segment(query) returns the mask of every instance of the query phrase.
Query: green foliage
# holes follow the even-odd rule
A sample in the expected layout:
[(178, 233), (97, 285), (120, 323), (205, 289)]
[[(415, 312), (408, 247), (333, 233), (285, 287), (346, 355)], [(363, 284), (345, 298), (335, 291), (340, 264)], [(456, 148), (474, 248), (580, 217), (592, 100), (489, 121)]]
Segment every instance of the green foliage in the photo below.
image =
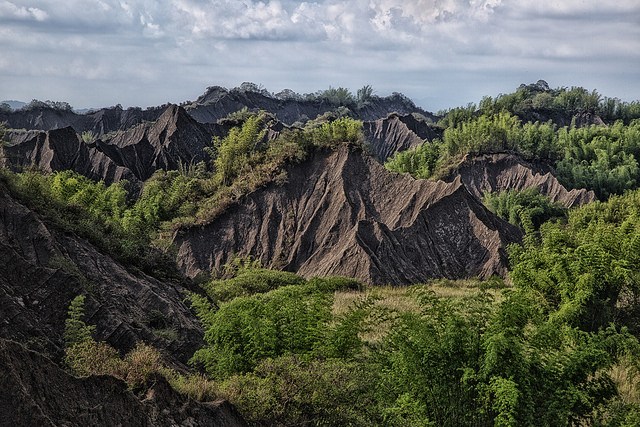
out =
[(81, 135), (81, 138), (83, 142), (89, 144), (95, 142), (97, 138), (97, 135), (92, 131), (83, 131)]
[(84, 309), (85, 295), (77, 295), (71, 302), (68, 311), (68, 316), (65, 323), (64, 339), (67, 347), (68, 347), (88, 341), (92, 341), (92, 335), (95, 330), (95, 326), (87, 325), (84, 321)]
[(347, 106), (355, 104), (355, 99), (352, 93), (346, 88), (341, 87), (335, 88), (330, 86), (327, 90), (320, 92), (319, 98), (324, 100), (333, 105), (338, 106)]
[(107, 186), (102, 182), (94, 182), (72, 171), (57, 172), (49, 175), (44, 175), (34, 171), (30, 171), (17, 174), (5, 171), (5, 179), (9, 190), (17, 198), (63, 230), (79, 234), (124, 263), (135, 266), (149, 273), (165, 276), (176, 276), (175, 263), (157, 249), (151, 246), (152, 232), (156, 228), (158, 219), (141, 209), (149, 200), (144, 198), (132, 207), (127, 201), (127, 182), (123, 181)]
[(568, 210), (557, 203), (552, 203), (547, 196), (541, 195), (537, 187), (533, 187), (521, 191), (511, 190), (498, 193), (486, 193), (484, 199), (484, 203), (493, 213), (528, 232), (536, 230), (544, 223), (551, 219), (564, 218)]
[(306, 137), (315, 147), (335, 149), (342, 143), (350, 143), (360, 145), (364, 142), (362, 131), (362, 122), (345, 117), (333, 121), (323, 123), (318, 126), (307, 126), (304, 132)]
[(252, 154), (265, 136), (265, 132), (261, 125), (261, 119), (257, 116), (250, 116), (245, 121), (241, 128), (232, 128), (229, 133), (225, 138), (214, 138), (214, 146), (216, 149), (217, 155), (214, 161), (214, 166), (216, 173), (216, 178), (224, 185), (228, 185), (240, 172), (243, 168), (252, 166), (249, 161)]
[[(383, 373), (383, 381), (380, 387), (387, 394), (384, 399), (390, 401), (390, 409), (385, 411), (387, 425), (403, 425), (415, 415), (419, 415), (423, 422), (441, 426), (470, 425), (475, 422), (479, 425), (487, 424), (488, 418), (483, 412), (479, 393), (475, 386), (477, 374), (480, 370), (482, 358), (482, 336), (490, 310), (489, 301), (485, 295), (474, 301), (464, 301), (462, 306), (458, 302), (438, 298), (429, 291), (421, 291), (418, 296), (422, 309), (421, 313), (404, 313), (387, 337), (377, 356)], [(407, 414), (407, 405), (412, 410)], [(402, 412), (396, 408), (405, 408)]]
[(540, 227), (540, 241), (531, 241), (526, 247), (514, 247), (511, 256), (512, 271), (511, 278), (516, 286), (535, 290), (541, 293), (553, 308), (558, 319), (586, 330), (596, 330), (616, 320), (626, 319), (625, 323), (635, 331), (639, 330), (637, 321), (633, 320), (639, 311), (639, 291), (640, 265), (638, 255), (640, 247), (640, 223), (639, 219), (640, 193), (636, 191), (622, 196), (613, 197), (606, 203), (593, 203), (576, 210), (570, 211), (567, 224), (547, 223)]
[[(312, 352), (321, 338), (324, 324), (329, 320), (331, 299), (310, 286), (296, 285), (280, 288), (267, 293), (237, 298), (221, 306), (219, 310), (209, 315), (207, 319), (205, 337), (206, 346), (194, 355), (193, 362), (203, 364), (209, 374), (219, 377), (225, 377), (235, 373), (247, 372), (255, 368), (261, 360), (289, 353), (308, 354)], [(208, 315), (199, 311), (201, 317)]]
[(203, 286), (207, 293), (214, 301), (225, 302), (241, 296), (246, 296), (270, 291), (282, 286), (299, 285), (304, 284), (305, 280), (299, 276), (293, 273), (259, 268), (241, 268), (233, 278), (213, 280), (207, 283)]
[(628, 189), (637, 188), (640, 177), (640, 169), (636, 160), (640, 154), (640, 121), (634, 121), (628, 127), (620, 121), (611, 126), (592, 126), (580, 128), (562, 129), (558, 132), (558, 146), (564, 150), (564, 157), (557, 162), (558, 178), (566, 185), (572, 188), (586, 188), (593, 189), (599, 197), (604, 200), (611, 194), (619, 194)]
[(366, 85), (357, 91), (356, 99), (358, 108), (362, 108), (368, 105), (372, 99), (374, 90), (370, 85)]
[[(232, 129), (227, 137), (215, 139), (212, 155), (215, 170), (213, 176), (203, 172), (188, 178), (167, 175), (169, 179), (179, 179), (186, 187), (175, 193), (181, 212), (172, 211), (176, 216), (172, 219), (173, 225), (179, 225), (208, 222), (241, 196), (271, 182), (282, 184), (286, 182), (287, 178), (284, 166), (288, 163), (295, 163), (304, 160), (310, 151), (316, 149), (334, 149), (343, 144), (361, 146), (363, 141), (362, 126), (361, 122), (345, 117), (328, 122), (317, 123), (311, 122), (303, 129), (285, 129), (273, 140), (266, 140), (265, 127), (269, 119), (267, 115), (260, 113), (245, 120), (241, 126)], [(170, 181), (164, 185), (174, 185)]]
[(518, 118), (508, 113), (499, 113), (491, 116), (483, 115), (470, 121), (463, 122), (454, 127), (448, 127), (445, 131), (443, 140), (445, 145), (445, 150), (448, 155), (452, 157), (460, 154), (467, 153), (477, 154), (479, 153), (509, 150), (515, 149), (518, 142), (521, 125)]
[(253, 372), (231, 377), (220, 384), (220, 392), (235, 404), (251, 425), (286, 426), (302, 425), (307, 426), (361, 426), (384, 425), (376, 412), (376, 402), (371, 391), (373, 385), (377, 383), (377, 372), (362, 364), (335, 359), (320, 359), (308, 360), (295, 355), (286, 355), (273, 359), (267, 359), (260, 363)]
[[(517, 117), (503, 110), (499, 113), (466, 118), (445, 130), (442, 141), (427, 142), (413, 149), (398, 153), (384, 164), (390, 170), (403, 173), (407, 172), (418, 178), (438, 178), (445, 174), (461, 160), (464, 155), (508, 151), (517, 153), (526, 158), (537, 158), (552, 164), (556, 167), (558, 179), (568, 188), (584, 188), (593, 190), (600, 199), (605, 199), (612, 194), (622, 194), (625, 190), (638, 188), (640, 181), (640, 168), (636, 159), (640, 156), (640, 121), (633, 121), (626, 126), (621, 120), (608, 127), (595, 125), (579, 128), (574, 127), (557, 129), (552, 123), (521, 123)], [(455, 119), (456, 115), (452, 113), (451, 120)]]
[(408, 173), (417, 178), (421, 178), (425, 179), (430, 177), (434, 174), (442, 153), (442, 144), (438, 139), (431, 142), (427, 142), (412, 149), (399, 152), (387, 160), (385, 166), (388, 170), (400, 173)]

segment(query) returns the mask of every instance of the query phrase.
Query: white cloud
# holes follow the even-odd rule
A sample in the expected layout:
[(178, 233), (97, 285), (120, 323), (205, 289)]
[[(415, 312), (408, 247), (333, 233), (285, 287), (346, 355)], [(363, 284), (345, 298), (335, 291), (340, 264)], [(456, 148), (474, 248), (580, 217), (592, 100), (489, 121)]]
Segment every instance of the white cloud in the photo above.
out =
[[(580, 0), (523, 2), (515, 0), (335, 0), (313, 1), (273, 0), (174, 0), (162, 2), (151, 0), (0, 0), (0, 48), (4, 54), (0, 66), (0, 98), (51, 98), (49, 78), (58, 78), (57, 84), (68, 78), (69, 97), (98, 96), (101, 91), (73, 90), (84, 81), (95, 86), (98, 80), (107, 87), (105, 104), (126, 103), (144, 104), (166, 101), (165, 89), (196, 97), (200, 89), (213, 84), (236, 85), (245, 80), (262, 83), (272, 90), (290, 87), (303, 92), (334, 85), (358, 87), (369, 82), (382, 90), (404, 91), (411, 96), (450, 106), (476, 100), (475, 89), (490, 94), (494, 86), (508, 92), (520, 83), (543, 78), (554, 84), (549, 76), (567, 76), (557, 85), (615, 86), (609, 82), (618, 78), (627, 89), (612, 96), (632, 95), (637, 98), (640, 84), (630, 71), (640, 63), (640, 5), (637, 0), (602, 0), (598, 2)], [(21, 88), (38, 93), (2, 95)], [(18, 69), (31, 84), (21, 84)], [(435, 102), (438, 93), (452, 98)], [(117, 98), (129, 95), (131, 102)]]
[(36, 7), (31, 7), (19, 6), (12, 2), (4, 0), (0, 1), (0, 19), (13, 19), (43, 21), (48, 18), (48, 14), (44, 11)]

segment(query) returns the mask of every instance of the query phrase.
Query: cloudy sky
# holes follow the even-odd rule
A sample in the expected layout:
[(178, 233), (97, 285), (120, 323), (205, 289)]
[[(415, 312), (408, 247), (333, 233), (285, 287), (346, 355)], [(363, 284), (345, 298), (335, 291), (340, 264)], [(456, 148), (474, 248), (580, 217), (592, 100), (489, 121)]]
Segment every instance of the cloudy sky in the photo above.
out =
[(640, 99), (640, 1), (636, 0), (321, 0), (317, 1), (187, 0), (0, 0), (0, 99), (67, 101), (76, 108), (107, 106), (117, 104), (147, 106), (194, 99), (210, 85), (233, 87), (245, 81), (258, 83), (275, 93), (287, 87), (301, 93), (341, 86), (355, 90), (369, 83), (380, 96), (402, 91), (419, 105), (432, 111), (479, 101), (482, 96), (512, 92), (518, 85), (544, 79), (552, 86), (583, 86), (609, 96), (630, 100)]

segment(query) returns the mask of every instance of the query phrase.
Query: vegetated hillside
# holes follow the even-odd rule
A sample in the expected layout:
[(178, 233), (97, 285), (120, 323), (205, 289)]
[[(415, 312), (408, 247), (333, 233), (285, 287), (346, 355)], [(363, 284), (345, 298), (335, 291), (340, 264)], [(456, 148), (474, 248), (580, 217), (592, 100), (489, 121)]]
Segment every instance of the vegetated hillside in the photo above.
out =
[(187, 398), (173, 390), (162, 376), (153, 377), (152, 384), (145, 394), (138, 396), (128, 389), (125, 382), (109, 376), (93, 376), (85, 378), (77, 378), (69, 374), (43, 355), (29, 350), (18, 343), (0, 338), (0, 412), (2, 416), (0, 424), (10, 426), (81, 426), (96, 425), (145, 426), (163, 426), (176, 425), (233, 427), (246, 425), (244, 421), (229, 402), (199, 403)]
[(505, 246), (520, 239), (519, 231), (493, 215), (457, 181), (452, 183), (420, 181), (388, 172), (372, 158), (344, 147), (332, 153), (318, 152), (305, 162), (287, 169), (288, 182), (282, 186), (271, 185), (249, 194), (230, 206), (209, 224), (181, 230), (174, 241), (178, 249), (178, 261), (187, 276), (194, 277), (199, 273), (219, 269), (235, 255), (248, 255), (258, 258), (266, 266), (294, 271), (304, 276), (319, 275), (339, 275), (358, 278), (366, 282), (398, 284), (415, 283), (436, 277), (460, 278), (474, 276), (489, 277), (493, 274), (504, 274), (506, 270)]
[(443, 179), (450, 182), (460, 178), (467, 189), (481, 200), (485, 193), (493, 193), (511, 190), (517, 191), (532, 188), (537, 188), (541, 194), (547, 196), (552, 202), (556, 202), (568, 208), (585, 204), (596, 200), (594, 192), (583, 189), (573, 189), (569, 191), (562, 185), (554, 175), (555, 171), (551, 167), (540, 161), (527, 161), (517, 154), (509, 153), (493, 153), (495, 154), (466, 155), (462, 162)]
[(187, 290), (184, 284), (175, 280), (159, 280), (139, 272), (133, 272), (73, 233), (65, 232), (44, 222), (41, 217), (13, 198), (0, 182), (0, 256), (3, 261), (0, 265), (0, 337), (17, 340), (59, 358), (63, 348), (63, 333), (68, 304), (78, 294), (87, 294), (87, 316), (97, 327), (97, 338), (106, 341), (121, 351), (130, 350), (138, 341), (144, 341), (166, 351), (169, 358), (184, 363), (199, 346), (202, 338), (202, 329), (184, 302)]
[(559, 127), (572, 126), (582, 127), (592, 125), (612, 124), (617, 120), (621, 120), (626, 124), (640, 117), (640, 101), (625, 102), (615, 98), (606, 97), (599, 93), (595, 89), (590, 91), (582, 87), (565, 87), (551, 88), (543, 79), (531, 84), (521, 84), (514, 92), (495, 96), (485, 96), (478, 104), (470, 103), (466, 106), (438, 112), (438, 116), (443, 116), (445, 126), (454, 126), (462, 121), (485, 114), (491, 115), (501, 112), (508, 112), (518, 117), (524, 122), (536, 122), (545, 123), (550, 121)]
[(393, 113), (386, 117), (373, 121), (367, 121), (363, 123), (363, 130), (366, 140), (370, 146), (372, 154), (381, 162), (383, 163), (390, 157), (397, 153), (417, 146), (421, 144), (426, 140), (430, 141), (440, 136), (441, 130), (429, 123), (424, 119), (411, 114), (403, 115)]

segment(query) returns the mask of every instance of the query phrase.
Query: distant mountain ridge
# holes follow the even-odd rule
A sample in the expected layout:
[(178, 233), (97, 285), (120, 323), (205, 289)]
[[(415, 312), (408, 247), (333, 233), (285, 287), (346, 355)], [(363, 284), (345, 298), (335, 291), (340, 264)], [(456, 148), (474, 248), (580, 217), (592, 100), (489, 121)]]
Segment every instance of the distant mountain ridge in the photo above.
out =
[[(238, 88), (229, 90), (218, 86), (211, 87), (195, 101), (181, 103), (187, 113), (198, 122), (204, 124), (214, 123), (230, 114), (245, 108), (252, 110), (265, 110), (276, 115), (279, 120), (286, 124), (290, 125), (298, 121), (305, 121), (342, 107), (349, 108), (350, 115), (360, 120), (376, 120), (394, 112), (401, 114), (419, 113), (430, 120), (435, 120), (436, 116), (418, 107), (408, 98), (403, 95), (395, 93), (387, 97), (372, 96), (365, 102), (359, 104), (349, 99), (341, 102), (319, 97), (304, 99), (279, 98), (264, 91), (242, 90)], [(71, 126), (77, 133), (90, 131), (99, 136), (119, 130), (124, 130), (144, 122), (157, 120), (171, 104), (143, 109), (136, 107), (124, 109), (120, 105), (90, 111), (84, 114), (77, 113), (70, 108), (64, 109), (56, 109), (41, 102), (32, 108), (27, 105), (16, 111), (0, 111), (0, 122), (6, 122), (9, 128), (31, 130), (52, 130)]]

